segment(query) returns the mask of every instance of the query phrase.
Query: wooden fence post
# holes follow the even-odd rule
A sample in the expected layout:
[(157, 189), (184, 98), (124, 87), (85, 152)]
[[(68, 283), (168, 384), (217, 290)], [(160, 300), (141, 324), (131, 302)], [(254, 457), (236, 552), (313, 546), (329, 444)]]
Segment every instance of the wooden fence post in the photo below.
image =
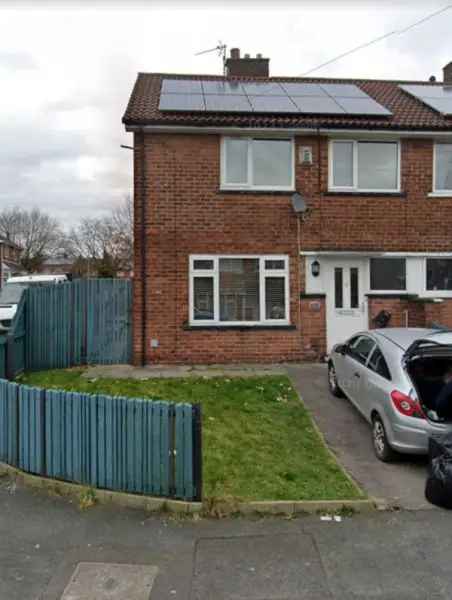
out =
[(14, 380), (15, 376), (15, 364), (14, 341), (14, 335), (8, 334), (5, 347), (6, 355), (6, 379), (10, 380), (10, 381)]
[(202, 419), (201, 404), (196, 404), (192, 406), (193, 421), (192, 419), (193, 435), (193, 478), (195, 486), (195, 495), (194, 500), (200, 502), (202, 501), (203, 495), (203, 479), (202, 448)]

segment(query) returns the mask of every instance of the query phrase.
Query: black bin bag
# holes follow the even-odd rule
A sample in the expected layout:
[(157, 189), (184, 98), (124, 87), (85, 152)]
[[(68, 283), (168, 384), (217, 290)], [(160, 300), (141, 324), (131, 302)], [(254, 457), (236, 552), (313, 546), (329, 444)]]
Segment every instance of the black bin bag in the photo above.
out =
[(429, 462), (428, 475), (425, 492), (426, 499), (433, 504), (443, 508), (452, 509), (452, 434), (442, 436), (432, 437), (429, 440)]

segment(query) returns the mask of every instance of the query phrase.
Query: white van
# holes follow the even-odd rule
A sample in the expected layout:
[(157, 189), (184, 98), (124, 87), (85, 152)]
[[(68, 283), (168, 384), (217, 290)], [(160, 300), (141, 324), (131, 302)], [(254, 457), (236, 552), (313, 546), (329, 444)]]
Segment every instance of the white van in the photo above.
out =
[(0, 334), (7, 332), (10, 326), (17, 309), (18, 304), (25, 290), (31, 286), (37, 286), (57, 284), (66, 282), (68, 279), (66, 275), (28, 275), (24, 276), (14, 276), (8, 279), (0, 293)]

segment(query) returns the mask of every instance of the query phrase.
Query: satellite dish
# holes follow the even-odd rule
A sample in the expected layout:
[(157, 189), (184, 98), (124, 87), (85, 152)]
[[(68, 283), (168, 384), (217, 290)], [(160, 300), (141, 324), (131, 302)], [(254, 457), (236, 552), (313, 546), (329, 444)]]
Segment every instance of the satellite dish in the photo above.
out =
[(307, 205), (305, 199), (298, 193), (294, 193), (291, 198), (292, 205), (293, 209), (296, 214), (302, 214), (306, 213), (307, 209)]

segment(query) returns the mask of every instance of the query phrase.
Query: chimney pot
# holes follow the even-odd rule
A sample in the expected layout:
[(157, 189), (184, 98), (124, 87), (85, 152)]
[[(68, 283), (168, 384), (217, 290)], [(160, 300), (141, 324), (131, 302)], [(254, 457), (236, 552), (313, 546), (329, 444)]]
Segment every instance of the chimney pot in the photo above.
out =
[(443, 69), (443, 84), (448, 85), (452, 85), (452, 62), (449, 62)]
[(257, 53), (256, 56), (257, 59), (261, 59), (262, 58), (262, 54), (261, 53)]
[(238, 48), (232, 48), (230, 52), (230, 55), (231, 59), (240, 59), (240, 49)]
[(250, 54), (248, 53), (247, 52), (244, 56), (245, 59), (249, 59), (250, 58)]

